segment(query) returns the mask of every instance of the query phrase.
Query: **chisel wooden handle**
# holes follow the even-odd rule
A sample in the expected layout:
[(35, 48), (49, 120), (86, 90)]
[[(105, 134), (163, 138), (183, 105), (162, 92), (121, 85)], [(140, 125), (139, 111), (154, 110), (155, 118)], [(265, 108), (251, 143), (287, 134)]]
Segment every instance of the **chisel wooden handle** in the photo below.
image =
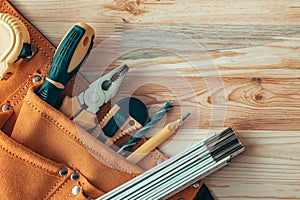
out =
[(165, 141), (174, 134), (176, 133), (182, 123), (186, 118), (190, 116), (190, 113), (187, 113), (187, 114), (176, 120), (168, 124), (162, 129), (158, 132), (151, 138), (126, 158), (131, 161), (136, 163), (138, 162), (154, 149), (164, 142)]
[(62, 40), (59, 45), (54, 56), (49, 73), (45, 81), (41, 87), (37, 92), (37, 95), (48, 103), (53, 106), (57, 100), (59, 96), (61, 91), (71, 78), (77, 73), (79, 69), (82, 65), (89, 54), (92, 47), (93, 46), (94, 32), (93, 28), (86, 24), (82, 22), (78, 22), (72, 27)]
[(131, 154), (127, 157), (128, 160), (135, 163), (139, 162), (142, 159), (149, 153), (153, 150), (175, 133), (176, 132), (171, 130), (167, 127), (169, 126), (166, 126), (141, 146)]

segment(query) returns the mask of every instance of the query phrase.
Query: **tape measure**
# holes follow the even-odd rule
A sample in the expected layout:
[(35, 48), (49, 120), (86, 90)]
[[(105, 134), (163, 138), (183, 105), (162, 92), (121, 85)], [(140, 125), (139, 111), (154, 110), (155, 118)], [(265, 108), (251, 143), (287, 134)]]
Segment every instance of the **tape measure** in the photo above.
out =
[(0, 13), (0, 72), (0, 80), (4, 80), (9, 79), (10, 75), (14, 73), (22, 60), (23, 59), (30, 59), (35, 54), (37, 50), (34, 46), (30, 44), (30, 35), (25, 25), (17, 18), (13, 16), (8, 14)]

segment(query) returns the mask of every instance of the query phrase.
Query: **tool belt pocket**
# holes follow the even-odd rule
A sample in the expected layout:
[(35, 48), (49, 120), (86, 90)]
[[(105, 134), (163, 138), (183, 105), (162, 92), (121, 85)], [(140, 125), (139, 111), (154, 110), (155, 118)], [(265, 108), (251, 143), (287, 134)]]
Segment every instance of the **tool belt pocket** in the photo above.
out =
[(74, 171), (76, 171), (88, 180), (94, 186), (99, 189), (96, 196), (92, 195), (96, 192), (93, 191), (91, 195), (83, 187), (82, 189), (87, 196), (95, 198), (104, 192), (107, 192), (131, 179), (144, 171), (139, 167), (131, 163), (97, 140), (92, 136), (76, 125), (62, 113), (46, 103), (35, 94), (36, 87), (32, 87), (28, 91), (23, 101), (23, 104), (12, 132), (11, 137), (18, 142), (45, 157), (59, 163), (63, 163)]
[[(58, 163), (46, 158), (26, 147), (22, 145), (5, 134), (4, 132), (0, 131), (0, 149), (1, 153), (0, 160), (0, 191), (1, 195), (0, 199), (64, 199), (73, 196), (73, 199), (85, 199), (89, 196), (97, 196), (103, 194), (103, 192), (97, 189), (89, 183), (85, 177), (79, 172), (67, 166), (67, 165)], [(8, 113), (1, 113), (0, 115), (5, 115)], [(22, 131), (19, 135), (23, 133)]]
[[(37, 178), (41, 176), (42, 178), (33, 182), (35, 184), (27, 184), (28, 190), (36, 190), (36, 188), (48, 188), (42, 185), (51, 186), (51, 191), (46, 194), (41, 195), (42, 191), (36, 197), (46, 196), (45, 198), (63, 199), (69, 195), (75, 199), (96, 198), (126, 182), (157, 164), (157, 162), (163, 155), (157, 150), (150, 154), (137, 165), (130, 162), (107, 146), (99, 141), (77, 125), (58, 110), (49, 105), (35, 94), (38, 87), (30, 87), (25, 97), (10, 138), (5, 135), (7, 139), (13, 141), (15, 145), (29, 152), (33, 160), (43, 159), (38, 163), (30, 162), (33, 166), (20, 168), (27, 177), (29, 179)], [(18, 158), (27, 164), (24, 160), (24, 154), (21, 154)], [(39, 170), (39, 163), (45, 169), (45, 172)], [(67, 175), (61, 175), (62, 171), (67, 171)], [(15, 177), (14, 181), (20, 181), (20, 177)], [(43, 172), (47, 175), (48, 177), (43, 178)], [(32, 194), (29, 194), (27, 199), (32, 198)], [(50, 168), (52, 170), (50, 176), (48, 170)], [(0, 141), (5, 143), (5, 139)], [(51, 164), (48, 168), (48, 162)], [(77, 177), (75, 181), (73, 176)]]

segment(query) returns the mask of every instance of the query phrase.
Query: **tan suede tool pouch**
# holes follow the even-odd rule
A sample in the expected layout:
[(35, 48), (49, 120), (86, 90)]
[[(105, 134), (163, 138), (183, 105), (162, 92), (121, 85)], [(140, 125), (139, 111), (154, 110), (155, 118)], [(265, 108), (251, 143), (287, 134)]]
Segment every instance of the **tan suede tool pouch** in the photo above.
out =
[(100, 142), (96, 140), (90, 135), (78, 127), (70, 120), (60, 112), (49, 105), (38, 97), (34, 92), (34, 88), (30, 88), (26, 96), (14, 128), (11, 137), (26, 146), (46, 157), (56, 162), (65, 164), (79, 173), (84, 175), (93, 185), (105, 192), (109, 191), (121, 184), (133, 178), (135, 174), (141, 173), (144, 171), (135, 165), (130, 163), (124, 158), (115, 156), (115, 152)]
[[(98, 197), (133, 178), (155, 165), (157, 160), (165, 157), (157, 150), (138, 165), (131, 163), (111, 149), (91, 136), (59, 111), (58, 111), (36, 96), (35, 91), (42, 83), (49, 70), (50, 63), (55, 51), (55, 47), (7, 1), (0, 1), (0, 12), (12, 14), (20, 19), (27, 27), (31, 38), (31, 43), (38, 47), (38, 53), (29, 61), (23, 61), (16, 72), (8, 80), (0, 81), (0, 106), (9, 108), (0, 111), (0, 149), (1, 153), (0, 160), (0, 199), (81, 199), (89, 199)], [(193, 199), (200, 187), (196, 188), (190, 187), (175, 195), (172, 199)], [(87, 85), (74, 85), (79, 90), (83, 90)], [(39, 76), (43, 79), (33, 79)]]
[[(1, 154), (0, 161), (0, 173), (1, 177), (0, 182), (0, 192), (1, 194), (0, 199), (6, 200), (9, 199), (68, 199), (72, 197), (72, 199), (86, 199), (87, 195), (95, 197), (104, 193), (97, 189), (90, 184), (85, 177), (65, 165), (57, 163), (45, 158), (14, 141), (1, 131), (0, 133), (0, 150)], [(80, 178), (75, 181), (70, 178), (73, 173), (79, 174)]]
[[(82, 177), (85, 183), (87, 179), (93, 185), (101, 190), (96, 190), (90, 185), (78, 185), (85, 196), (93, 198), (101, 195), (102, 191), (107, 192), (124, 183), (144, 171), (135, 164), (131, 163), (121, 156), (117, 154), (111, 149), (100, 142), (75, 124), (60, 112), (50, 106), (34, 94), (34, 88), (30, 88), (26, 96), (13, 131), (12, 136), (15, 140), (48, 158), (56, 162), (65, 164), (74, 171), (80, 174), (78, 181), (80, 182)], [(185, 197), (196, 195), (197, 189), (189, 188), (189, 192), (185, 192)], [(70, 195), (71, 190), (64, 192), (64, 195)], [(64, 198), (67, 196), (59, 196)], [(183, 194), (180, 192), (179, 196)]]

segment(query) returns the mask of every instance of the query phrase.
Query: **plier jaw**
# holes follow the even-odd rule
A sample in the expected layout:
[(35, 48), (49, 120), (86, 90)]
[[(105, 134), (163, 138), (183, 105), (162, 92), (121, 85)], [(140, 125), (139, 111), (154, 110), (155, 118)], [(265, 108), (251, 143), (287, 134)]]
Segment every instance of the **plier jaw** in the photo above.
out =
[(81, 94), (77, 96), (81, 106), (85, 108), (88, 111), (94, 114), (96, 114), (101, 106), (106, 103), (110, 101), (116, 94), (127, 73), (129, 69), (127, 65), (125, 64), (121, 66), (114, 69), (103, 75), (90, 84), (88, 89), (81, 93)]

